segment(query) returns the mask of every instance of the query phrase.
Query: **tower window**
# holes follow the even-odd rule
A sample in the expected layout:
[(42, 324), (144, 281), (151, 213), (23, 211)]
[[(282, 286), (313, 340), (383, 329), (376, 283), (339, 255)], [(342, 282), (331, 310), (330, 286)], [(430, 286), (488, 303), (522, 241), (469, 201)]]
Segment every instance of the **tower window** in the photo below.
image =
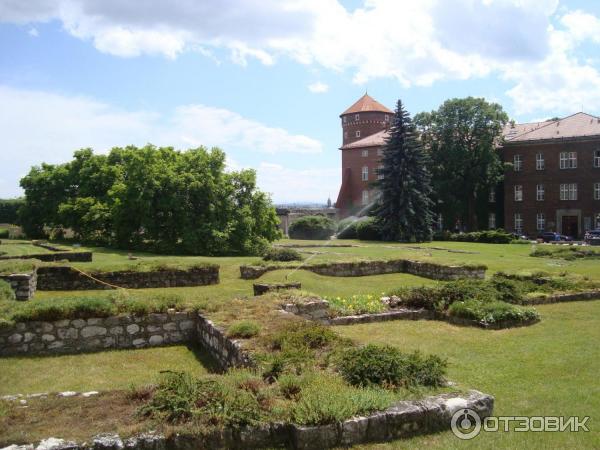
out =
[(360, 117), (360, 116), (359, 114), (355, 114), (355, 121), (359, 121)]
[(544, 170), (545, 168), (545, 161), (543, 153), (537, 153), (536, 156), (536, 170)]
[(522, 156), (520, 155), (514, 155), (513, 161), (514, 163), (514, 171), (521, 171), (522, 169)]
[(361, 135), (360, 129), (359, 131), (358, 129), (355, 133), (356, 138), (357, 137), (360, 137)]
[(389, 115), (386, 114), (384, 117), (384, 120), (387, 122), (389, 122), (390, 118)]
[(346, 124), (347, 122), (347, 116), (343, 116), (343, 124)]
[(523, 201), (523, 189), (522, 185), (515, 185), (514, 188), (514, 201), (519, 201), (517, 202)]
[(377, 151), (377, 156), (383, 156), (383, 148), (378, 148)]
[(362, 181), (368, 181), (369, 174), (369, 170), (368, 166), (363, 166), (362, 169)]
[(368, 157), (369, 155), (369, 151), (366, 149), (361, 151), (361, 156), (364, 157)]

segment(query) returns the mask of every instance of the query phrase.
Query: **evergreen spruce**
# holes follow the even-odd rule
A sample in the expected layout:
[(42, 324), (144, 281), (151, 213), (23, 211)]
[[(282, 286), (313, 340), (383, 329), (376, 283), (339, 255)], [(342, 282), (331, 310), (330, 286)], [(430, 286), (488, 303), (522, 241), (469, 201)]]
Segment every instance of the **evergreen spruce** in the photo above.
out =
[(407, 111), (403, 107), (402, 102), (398, 100), (395, 114), (390, 131), (390, 135), (386, 142), (381, 162), (383, 166), (378, 173), (384, 177), (374, 185), (380, 190), (380, 196), (373, 215), (377, 216), (384, 240), (395, 241), (419, 242), (431, 240), (433, 219), (431, 195), (431, 177), (427, 168), (428, 158), (417, 136), (416, 130)]

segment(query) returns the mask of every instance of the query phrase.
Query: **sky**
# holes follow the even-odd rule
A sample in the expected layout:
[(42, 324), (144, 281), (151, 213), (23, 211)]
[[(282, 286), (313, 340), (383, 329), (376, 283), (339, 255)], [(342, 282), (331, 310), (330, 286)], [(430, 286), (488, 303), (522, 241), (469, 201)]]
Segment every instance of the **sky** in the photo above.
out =
[(511, 118), (523, 123), (582, 111), (600, 115), (600, 1), (569, 0), (143, 0), (0, 0), (0, 199), (22, 195), (18, 182), (34, 164), (67, 162), (78, 148), (90, 147), (101, 154), (116, 146), (155, 144), (184, 149), (196, 147), (220, 147), (227, 153), (229, 169), (255, 168), (260, 189), (270, 193), (275, 203), (335, 201), (341, 181), (341, 130), (339, 114), (366, 92), (391, 109), (400, 98), (411, 114), (433, 110), (448, 98), (474, 96), (501, 103)]

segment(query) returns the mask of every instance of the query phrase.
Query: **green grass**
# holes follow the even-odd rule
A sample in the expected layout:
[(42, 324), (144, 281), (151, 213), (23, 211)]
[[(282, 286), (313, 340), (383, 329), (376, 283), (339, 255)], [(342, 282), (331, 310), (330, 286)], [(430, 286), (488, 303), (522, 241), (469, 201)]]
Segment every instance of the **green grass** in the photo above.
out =
[(40, 247), (32, 245), (30, 241), (14, 240), (3, 240), (0, 246), (0, 250), (6, 254), (1, 256), (22, 256), (36, 254), (43, 254), (54, 253), (47, 249)]
[(402, 349), (418, 349), (426, 353), (435, 353), (449, 360), (449, 379), (459, 383), (459, 388), (474, 388), (496, 396), (494, 415), (564, 415), (591, 416), (590, 433), (485, 433), (472, 441), (464, 442), (457, 439), (451, 432), (447, 432), (384, 444), (365, 447), (374, 449), (409, 448), (438, 448), (442, 449), (469, 448), (510, 449), (522, 448), (535, 449), (600, 448), (600, 386), (597, 381), (600, 370), (600, 347), (598, 343), (600, 324), (600, 301), (545, 305), (538, 307), (543, 321), (531, 327), (495, 331), (453, 326), (445, 323), (432, 321), (404, 321), (337, 327), (336, 331), (346, 337), (365, 343), (391, 344)]
[(204, 351), (184, 346), (165, 347), (131, 350), (114, 350), (89, 354), (36, 357), (20, 357), (0, 358), (0, 395), (41, 393), (39, 392), (79, 391), (125, 389), (132, 385), (144, 385), (157, 382), (161, 371), (186, 371), (195, 375), (202, 375), (214, 369), (214, 362)]

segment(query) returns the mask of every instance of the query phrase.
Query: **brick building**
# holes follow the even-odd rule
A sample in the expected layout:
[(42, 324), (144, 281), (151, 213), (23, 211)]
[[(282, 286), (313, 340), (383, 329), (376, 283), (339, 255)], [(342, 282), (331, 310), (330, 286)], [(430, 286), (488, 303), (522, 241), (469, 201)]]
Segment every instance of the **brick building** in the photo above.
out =
[(343, 134), (343, 141), (341, 149), (342, 165), (342, 183), (336, 204), (341, 216), (345, 217), (358, 211), (374, 200), (374, 191), (371, 185), (377, 178), (377, 170), (385, 137), (393, 115), (392, 111), (366, 94), (340, 115)]
[[(585, 231), (592, 228), (600, 228), (600, 118), (583, 113), (578, 113), (559, 120), (521, 124), (508, 124), (504, 131), (504, 145), (499, 150), (504, 161), (512, 164), (512, 168), (507, 170), (502, 188), (490, 196), (488, 208), (488, 228), (503, 227), (508, 230), (534, 236), (544, 231), (554, 231), (580, 239)], [(343, 134), (342, 157), (342, 183), (336, 204), (341, 218), (351, 215), (370, 203), (376, 197), (372, 184), (378, 178), (377, 170), (393, 112), (365, 94), (353, 105), (341, 114)]]
[(508, 230), (535, 236), (544, 231), (554, 231), (580, 239), (584, 232), (592, 228), (600, 228), (600, 118), (583, 113), (578, 113), (562, 119), (537, 123), (510, 125), (505, 129), (505, 142), (501, 150), (504, 161), (513, 165), (504, 176), (504, 227)]

